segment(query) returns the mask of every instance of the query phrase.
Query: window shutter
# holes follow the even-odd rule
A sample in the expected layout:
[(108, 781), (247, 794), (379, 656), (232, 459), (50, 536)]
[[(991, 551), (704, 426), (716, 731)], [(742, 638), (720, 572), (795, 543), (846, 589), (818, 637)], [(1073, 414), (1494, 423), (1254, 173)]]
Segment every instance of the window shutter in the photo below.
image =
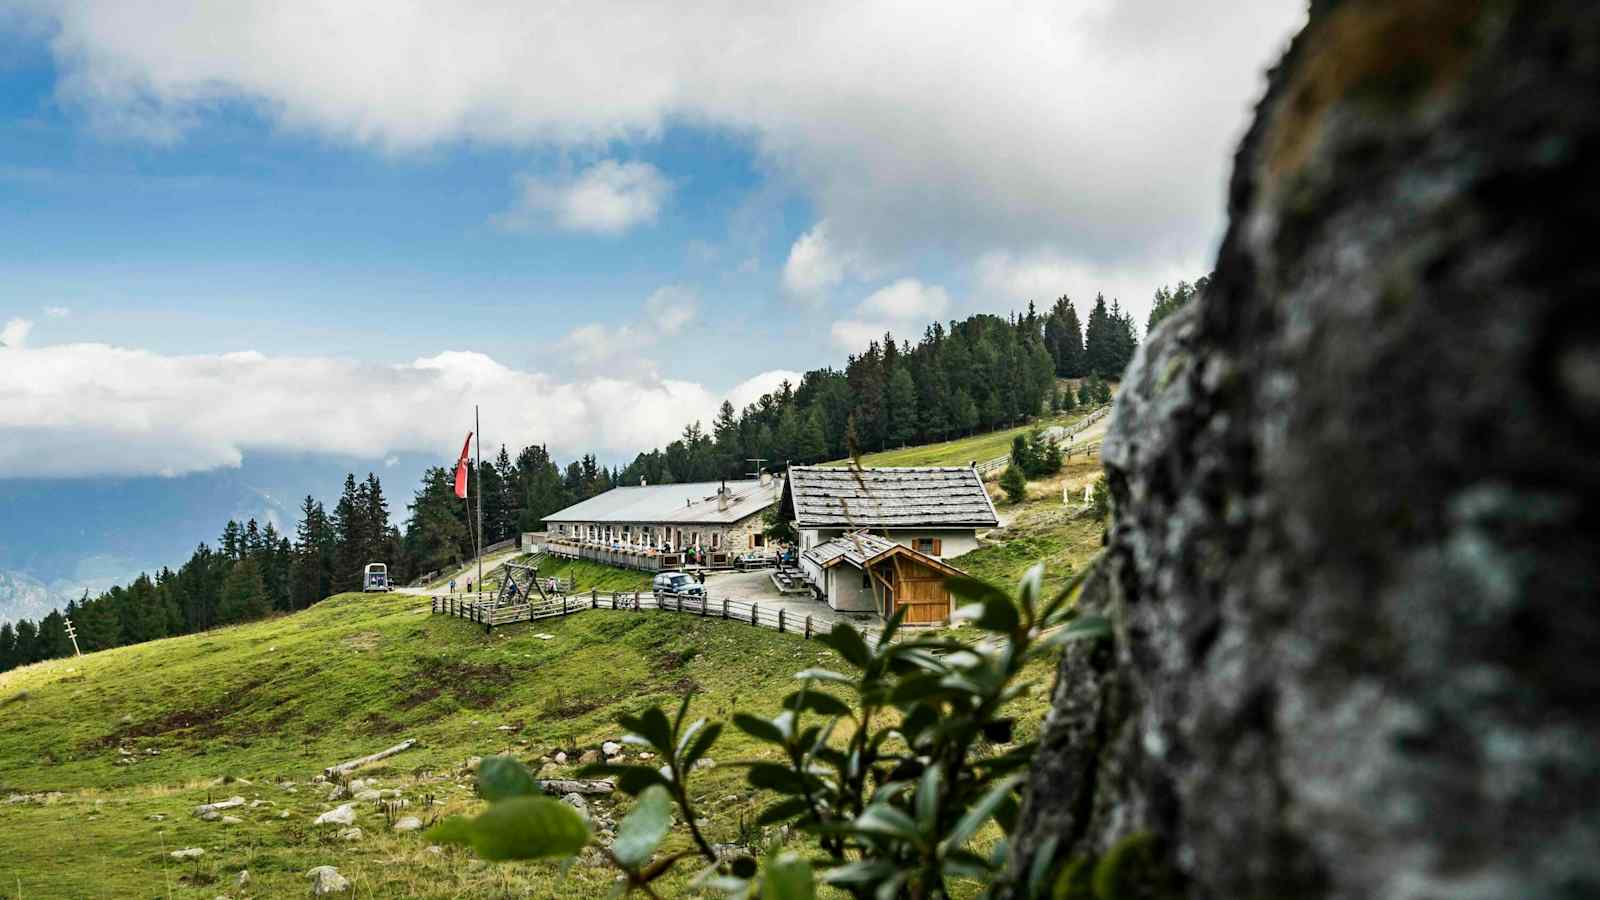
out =
[(931, 539), (931, 555), (936, 556), (942, 556), (942, 544), (941, 539)]

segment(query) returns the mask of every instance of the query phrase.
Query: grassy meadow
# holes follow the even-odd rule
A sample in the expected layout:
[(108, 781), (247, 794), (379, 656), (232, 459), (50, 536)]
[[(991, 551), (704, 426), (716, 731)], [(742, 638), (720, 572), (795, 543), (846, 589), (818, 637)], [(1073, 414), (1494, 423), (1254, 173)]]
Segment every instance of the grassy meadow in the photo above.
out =
[[(492, 636), (468, 622), (430, 614), (428, 598), (398, 594), (342, 594), (293, 615), (30, 666), (0, 675), (0, 897), (254, 897), (305, 894), (312, 866), (335, 865), (360, 897), (600, 897), (611, 888), (611, 870), (581, 861), (563, 873), (558, 863), (484, 864), (458, 848), (433, 851), (421, 833), (394, 833), (377, 803), (356, 803), (360, 839), (342, 840), (339, 826), (315, 826), (312, 819), (337, 805), (313, 779), (323, 768), (415, 737), (418, 746), (355, 773), (396, 791), (422, 819), (481, 810), (464, 763), (469, 756), (511, 753), (550, 777), (575, 775), (579, 752), (622, 737), (614, 719), (697, 691), (691, 714), (726, 721), (735, 710), (771, 713), (795, 686), (791, 673), (810, 666), (848, 667), (820, 644), (746, 625), (662, 612), (584, 611), (567, 618), (498, 628)], [(1053, 479), (1034, 483), (1024, 504), (999, 504), (1005, 523), (988, 546), (951, 561), (975, 575), (1009, 586), (1034, 562), (1046, 561), (1048, 583), (1056, 586), (1099, 551), (1101, 525), (1062, 503), (1063, 487), (1079, 496), (1098, 465), (1081, 460)], [(730, 726), (709, 756), (720, 764), (697, 773), (691, 785), (713, 842), (759, 843), (750, 821), (771, 798), (749, 787), (734, 762), (764, 757), (764, 749)], [(648, 585), (648, 575), (579, 561), (550, 560), (541, 571), (575, 579), (580, 589), (625, 590)], [(1039, 660), (1025, 676), (1039, 686), (1015, 703), (1019, 741), (1033, 737), (1046, 710), (1053, 665)], [(205, 822), (193, 815), (195, 805), (241, 796), (247, 804), (227, 811), (237, 823)], [(620, 795), (593, 803), (595, 812), (620, 819), (630, 801)], [(692, 867), (662, 886), (663, 896), (685, 896)], [(168, 854), (189, 847), (206, 851), (196, 861), (175, 861)], [(689, 844), (680, 824), (667, 847)], [(565, 749), (573, 764), (552, 762)]]
[[(1015, 436), (1055, 425), (1069, 425), (1088, 415), (1087, 410), (1051, 417), (1045, 417), (1027, 425), (969, 436), (949, 441), (864, 454), (858, 459), (861, 466), (896, 467), (965, 465), (975, 462), (984, 462), (1010, 453)], [(838, 460), (826, 465), (841, 466), (849, 464), (849, 460)]]

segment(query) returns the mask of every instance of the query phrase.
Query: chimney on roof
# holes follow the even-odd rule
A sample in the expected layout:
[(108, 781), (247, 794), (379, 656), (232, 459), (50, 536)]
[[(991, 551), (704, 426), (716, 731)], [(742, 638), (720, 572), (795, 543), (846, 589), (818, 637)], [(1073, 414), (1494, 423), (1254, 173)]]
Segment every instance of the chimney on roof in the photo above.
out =
[(772, 477), (770, 473), (764, 470), (759, 474), (759, 485), (762, 487), (766, 487), (770, 485), (772, 481)]
[(646, 476), (641, 475), (640, 480), (640, 486), (647, 486), (647, 480)]
[(719, 511), (727, 511), (729, 504), (729, 493), (724, 480), (717, 493)]

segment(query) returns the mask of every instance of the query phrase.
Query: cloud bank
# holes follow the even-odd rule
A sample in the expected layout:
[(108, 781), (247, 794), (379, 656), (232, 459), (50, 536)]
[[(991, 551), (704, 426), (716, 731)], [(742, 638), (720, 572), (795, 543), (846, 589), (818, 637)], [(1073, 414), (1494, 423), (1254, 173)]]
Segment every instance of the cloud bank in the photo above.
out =
[[(400, 154), (457, 142), (587, 150), (653, 141), (677, 123), (749, 137), (766, 171), (804, 194), (821, 226), (792, 250), (785, 283), (800, 294), (838, 283), (850, 270), (824, 249), (850, 248), (880, 264), (935, 249), (966, 258), (1039, 244), (1074, 266), (1149, 268), (1156, 260), (1207, 255), (1220, 227), (1227, 159), (1263, 83), (1262, 72), (1305, 16), (1305, 2), (1254, 0), (1210, 4), (1165, 0), (1023, 0), (1003, 5), (841, 0), (766, 5), (726, 0), (695, 4), (640, 4), (611, 0), (534, 7), (513, 2), (354, 0), (19, 0), (48, 31), (60, 77), (56, 97), (104, 133), (176, 142), (215, 111), (243, 104), (285, 130)], [(526, 181), (510, 221), (537, 214), (564, 228), (609, 234), (652, 220), (662, 199), (659, 173), (608, 160), (571, 182)]]
[(513, 369), (479, 353), (447, 352), (392, 366), (313, 357), (269, 357), (255, 352), (174, 356), (103, 344), (64, 344), (0, 349), (0, 478), (175, 475), (239, 465), (246, 453), (261, 451), (337, 453), (376, 460), (404, 451), (452, 455), (470, 422), (474, 402), (484, 409), (485, 441), (514, 447), (545, 442), (558, 457), (592, 452), (621, 459), (673, 440), (690, 420), (709, 421), (725, 397), (742, 407), (796, 372), (764, 372), (722, 393), (697, 383), (640, 375), (570, 378)]

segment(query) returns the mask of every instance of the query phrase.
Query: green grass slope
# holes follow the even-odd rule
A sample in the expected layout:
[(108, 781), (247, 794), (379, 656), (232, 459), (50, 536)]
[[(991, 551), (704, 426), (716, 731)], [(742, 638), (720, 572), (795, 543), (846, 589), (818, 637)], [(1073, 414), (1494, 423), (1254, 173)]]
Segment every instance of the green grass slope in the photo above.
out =
[[(1053, 425), (1069, 425), (1086, 416), (1088, 412), (1076, 413), (1044, 418), (1027, 425), (975, 435), (949, 441), (863, 454), (860, 458), (860, 465), (886, 467), (966, 465), (975, 462), (984, 462), (1010, 453), (1015, 436)], [(839, 460), (825, 465), (840, 466), (847, 465), (849, 460)]]
[[(604, 896), (611, 876), (605, 868), (580, 864), (563, 876), (554, 864), (482, 866), (461, 851), (430, 852), (422, 835), (391, 833), (375, 803), (357, 804), (361, 840), (341, 841), (336, 827), (312, 826), (314, 816), (334, 807), (310, 781), (324, 767), (416, 737), (419, 746), (362, 772), (399, 791), (419, 816), (478, 810), (463, 763), (467, 756), (509, 752), (552, 775), (576, 770), (541, 761), (561, 748), (582, 749), (622, 736), (614, 718), (697, 690), (693, 713), (726, 720), (735, 709), (771, 712), (794, 686), (792, 673), (813, 664), (842, 665), (818, 643), (740, 624), (661, 612), (586, 611), (561, 619), (485, 631), (461, 620), (431, 615), (426, 597), (346, 593), (295, 615), (26, 667), (0, 676), (0, 885), (21, 897), (283, 895), (306, 892), (305, 870), (326, 863), (353, 880), (357, 896)], [(720, 765), (697, 774), (694, 784), (716, 842), (747, 839), (740, 826), (771, 798), (756, 796), (737, 767)], [(197, 819), (193, 806), (238, 794), (255, 804), (227, 811), (243, 821), (229, 825)], [(723, 763), (758, 756), (758, 747), (730, 727), (710, 756)], [(1046, 703), (1043, 692), (1019, 703), (1023, 736), (1034, 733)], [(207, 851), (198, 863), (175, 863), (167, 853), (192, 846)], [(252, 873), (249, 891), (232, 890), (240, 869)], [(60, 793), (7, 803), (10, 794)], [(614, 810), (598, 806), (619, 818), (628, 802), (619, 796)], [(685, 892), (683, 880), (665, 886), (669, 896)], [(429, 794), (443, 803), (420, 809)], [(1034, 675), (1048, 684), (1048, 666)]]

